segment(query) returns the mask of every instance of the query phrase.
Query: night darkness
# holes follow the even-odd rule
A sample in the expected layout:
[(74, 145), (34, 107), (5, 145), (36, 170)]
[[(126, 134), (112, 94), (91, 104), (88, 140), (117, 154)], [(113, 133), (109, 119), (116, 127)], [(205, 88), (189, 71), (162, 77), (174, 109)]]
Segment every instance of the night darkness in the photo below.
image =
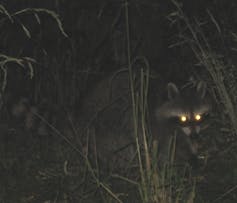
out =
[[(0, 164), (0, 202), (7, 203), (101, 203), (123, 202), (128, 203), (231, 203), (237, 202), (237, 76), (237, 0), (92, 0), (53, 0), (49, 1), (31, 0), (0, 0)], [(188, 104), (192, 110), (211, 106), (210, 112), (204, 113), (199, 124), (205, 127), (198, 138), (198, 149), (202, 157), (201, 164), (197, 158), (193, 143), (185, 145), (183, 138), (177, 136), (185, 134), (177, 130), (179, 122), (175, 116), (166, 120), (161, 116), (177, 113), (177, 108), (187, 108)], [(159, 155), (164, 153), (163, 148), (169, 151), (166, 163)], [(171, 103), (161, 106), (172, 99)]]

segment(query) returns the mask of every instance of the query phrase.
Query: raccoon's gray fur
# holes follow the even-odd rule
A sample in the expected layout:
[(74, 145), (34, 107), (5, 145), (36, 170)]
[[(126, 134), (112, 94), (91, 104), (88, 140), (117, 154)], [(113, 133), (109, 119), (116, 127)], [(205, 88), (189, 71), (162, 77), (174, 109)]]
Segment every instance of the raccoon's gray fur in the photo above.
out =
[[(86, 117), (84, 125), (88, 129), (87, 135), (96, 142), (95, 153), (102, 162), (106, 163), (115, 168), (128, 167), (128, 163), (136, 163), (136, 152), (133, 121), (131, 99), (128, 72), (126, 71), (116, 73), (113, 77), (98, 84), (85, 100), (82, 106), (81, 115)], [(206, 99), (206, 87), (203, 82), (199, 82), (195, 87), (179, 90), (173, 82), (168, 84), (168, 99), (162, 99), (162, 92), (167, 92), (165, 88), (161, 91), (162, 87), (157, 86), (158, 100), (154, 100), (150, 102), (148, 117), (149, 122), (148, 126), (150, 126), (152, 139), (158, 140), (159, 160), (166, 160), (168, 151), (169, 142), (172, 136), (176, 135), (176, 160), (187, 162), (197, 160), (199, 155), (198, 149), (200, 132), (208, 126), (205, 120), (210, 109), (210, 106)], [(182, 116), (185, 116), (186, 121), (181, 122)], [(153, 99), (152, 94), (148, 97)]]
[(107, 164), (116, 168), (120, 168), (126, 166), (124, 165), (133, 159), (135, 152), (133, 130), (132, 117), (131, 98), (129, 84), (128, 71), (115, 72), (111, 77), (98, 83), (94, 89), (90, 92), (83, 102), (79, 112), (80, 123), (84, 139), (89, 137), (91, 150), (96, 155), (92, 157), (98, 158), (103, 164), (101, 165)]

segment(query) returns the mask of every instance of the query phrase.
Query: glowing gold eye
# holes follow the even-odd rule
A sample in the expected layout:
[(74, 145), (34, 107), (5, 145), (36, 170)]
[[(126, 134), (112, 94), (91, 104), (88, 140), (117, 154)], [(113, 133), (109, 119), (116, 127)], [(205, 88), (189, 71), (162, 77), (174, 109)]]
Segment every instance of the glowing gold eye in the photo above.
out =
[(187, 117), (185, 116), (181, 116), (180, 119), (181, 122), (186, 122), (187, 121)]
[(196, 116), (195, 114), (195, 119), (196, 121), (200, 121), (201, 119), (201, 115), (197, 114)]

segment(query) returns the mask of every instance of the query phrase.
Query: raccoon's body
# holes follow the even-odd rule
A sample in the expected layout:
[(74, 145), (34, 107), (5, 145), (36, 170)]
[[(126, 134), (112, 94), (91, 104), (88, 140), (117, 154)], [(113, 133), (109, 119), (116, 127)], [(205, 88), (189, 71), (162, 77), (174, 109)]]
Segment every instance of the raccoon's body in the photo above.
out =
[[(206, 89), (204, 83), (200, 82), (194, 87), (180, 90), (172, 83), (168, 83), (168, 98), (163, 98), (163, 95), (167, 94), (167, 89), (162, 86), (151, 87), (150, 93), (157, 94), (157, 96), (149, 95), (147, 99), (150, 99), (148, 116), (147, 120), (150, 127), (151, 136), (148, 137), (148, 140), (158, 140), (159, 159), (161, 162), (167, 160), (169, 144), (171, 138), (176, 136), (176, 158), (177, 162), (187, 162), (194, 163), (199, 157), (199, 148), (200, 134), (206, 127), (206, 120), (210, 107), (206, 99)], [(129, 163), (136, 163), (136, 154), (137, 150), (135, 144), (134, 127), (131, 98), (128, 73), (125, 71), (116, 74), (108, 80), (103, 81), (97, 85), (95, 89), (91, 93), (85, 100), (82, 106), (82, 115), (87, 115), (86, 124), (88, 130), (93, 132), (93, 136), (96, 143), (96, 154), (103, 163), (107, 163), (114, 168), (127, 168)], [(138, 123), (138, 135), (141, 135), (141, 123)], [(138, 91), (140, 87), (138, 83)], [(87, 114), (89, 110), (91, 114)]]

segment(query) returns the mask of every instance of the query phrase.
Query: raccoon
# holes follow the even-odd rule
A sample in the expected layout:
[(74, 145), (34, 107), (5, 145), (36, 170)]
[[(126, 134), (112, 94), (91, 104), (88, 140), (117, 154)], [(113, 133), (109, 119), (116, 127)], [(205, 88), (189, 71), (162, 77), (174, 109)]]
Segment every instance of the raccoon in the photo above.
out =
[[(35, 104), (31, 102), (29, 98), (24, 97), (20, 97), (18, 98), (14, 98), (14, 100), (10, 101), (6, 104), (6, 108), (9, 115), (9, 119), (8, 122), (13, 126), (11, 127), (23, 130), (27, 132), (31, 132), (35, 133), (39, 135), (48, 135), (50, 132), (50, 126), (53, 126), (56, 127), (61, 125), (57, 124), (57, 119), (61, 119), (58, 112), (61, 112), (57, 110), (56, 109), (55, 105), (51, 105), (47, 100), (43, 100), (40, 104)], [(61, 107), (60, 110), (62, 109)]]
[[(151, 134), (148, 140), (157, 140), (159, 153), (158, 162), (163, 163), (168, 160), (168, 147), (172, 137), (176, 137), (176, 147), (175, 160), (179, 163), (189, 163), (195, 166), (201, 158), (200, 151), (203, 131), (208, 127), (208, 116), (211, 109), (210, 103), (207, 98), (206, 90), (206, 86), (204, 82), (200, 82), (192, 87), (187, 87), (179, 90), (174, 83), (168, 83), (167, 90), (160, 88), (157, 92), (157, 96), (152, 95), (148, 96), (149, 104), (149, 109), (147, 121)], [(126, 168), (128, 163), (136, 163), (136, 150), (134, 134), (134, 125), (132, 113), (132, 107), (128, 73), (127, 71), (117, 73), (109, 80), (105, 80), (98, 84), (84, 102), (82, 109), (81, 115), (88, 115), (84, 124), (91, 133), (89, 133), (93, 138), (96, 149), (95, 154), (102, 163), (109, 163), (114, 168)], [(167, 97), (163, 98), (164, 92), (166, 91)], [(139, 125), (137, 131), (141, 131)], [(150, 91), (151, 95), (155, 91)], [(153, 86), (148, 88), (154, 89)]]

